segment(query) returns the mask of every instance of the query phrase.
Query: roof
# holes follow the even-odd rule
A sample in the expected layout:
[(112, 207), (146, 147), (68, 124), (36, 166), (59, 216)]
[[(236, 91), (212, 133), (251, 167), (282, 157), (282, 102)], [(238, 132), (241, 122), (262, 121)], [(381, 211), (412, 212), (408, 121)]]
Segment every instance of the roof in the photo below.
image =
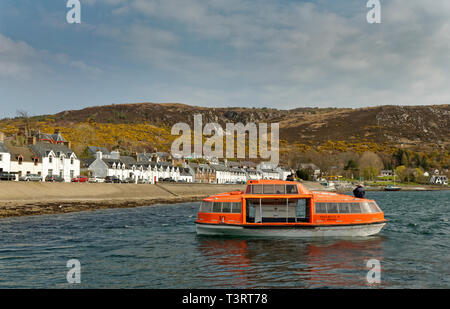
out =
[(88, 147), (87, 146), (88, 150), (88, 151), (94, 154), (99, 151), (103, 153), (101, 154), (109, 155), (110, 153), (105, 147), (89, 146)]
[(10, 153), (11, 153), (11, 161), (18, 161), (18, 156), (21, 155), (24, 161), (26, 161), (33, 162), (35, 157), (37, 157), (31, 150), (30, 148), (25, 146), (21, 146), (17, 147), (18, 146), (12, 146), (8, 145), (7, 148), (8, 148)]
[(121, 164), (120, 160), (116, 159), (107, 159), (103, 158), (102, 160), (108, 167), (112, 167), (114, 163), (116, 166), (117, 164)]
[(97, 159), (93, 158), (85, 158), (80, 160), (80, 167), (83, 168), (87, 168)]
[(40, 158), (47, 157), (50, 151), (52, 151), (57, 155), (63, 154), (69, 157), (72, 155), (73, 151), (66, 146), (62, 144), (53, 144), (45, 142), (39, 142), (37, 143), (29, 146), (32, 151)]
[(127, 156), (121, 156), (119, 160), (120, 161), (126, 165), (127, 167), (129, 166), (136, 165), (137, 163), (137, 162), (133, 157)]
[(181, 168), (180, 173), (181, 176), (189, 176), (193, 177), (192, 176), (189, 171), (189, 169), (185, 168)]
[(230, 169), (224, 165), (218, 164), (211, 164), (210, 167), (215, 170), (218, 171), (229, 171)]
[(67, 142), (61, 135), (60, 133), (50, 134), (45, 133), (41, 133), (39, 132), (37, 137), (38, 137), (39, 140), (47, 140), (52, 141), (56, 143), (63, 143)]
[(152, 161), (153, 155), (152, 153), (137, 153), (137, 160), (141, 162), (141, 161), (145, 162), (146, 161)]

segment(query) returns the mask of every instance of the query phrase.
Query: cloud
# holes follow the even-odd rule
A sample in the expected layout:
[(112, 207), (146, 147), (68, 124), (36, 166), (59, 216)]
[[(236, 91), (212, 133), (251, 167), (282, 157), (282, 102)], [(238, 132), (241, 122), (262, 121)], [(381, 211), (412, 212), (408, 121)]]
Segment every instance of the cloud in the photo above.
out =
[(29, 78), (31, 75), (31, 70), (30, 66), (33, 58), (35, 58), (37, 54), (36, 50), (29, 45), (24, 42), (19, 41), (15, 41), (11, 39), (0, 34), (0, 77), (12, 78), (21, 80)]
[(96, 74), (102, 73), (102, 70), (94, 66), (87, 65), (84, 61), (71, 59), (71, 57), (63, 53), (53, 53), (46, 50), (38, 50), (25, 42), (12, 39), (3, 35), (0, 32), (0, 78), (9, 78), (15, 80), (29, 80), (33, 78), (40, 78), (44, 75), (56, 74), (57, 70), (56, 66), (62, 66), (65, 68), (72, 68), (81, 73)]
[[(319, 0), (311, 2), (298, 1), (200, 0), (86, 0), (85, 16), (93, 16), (97, 10), (102, 11), (102, 18), (89, 21), (89, 34), (112, 48), (105, 53), (116, 65), (111, 69), (130, 80), (130, 85), (121, 85), (123, 92), (135, 93), (129, 89), (136, 90), (135, 97), (164, 101), (177, 101), (197, 105), (268, 106), (282, 108), (292, 108), (300, 106), (345, 106), (354, 107), (385, 104), (437, 104), (450, 102), (450, 5), (449, 0), (436, 0), (431, 3), (418, 0), (403, 1), (399, 0), (382, 1), (382, 24), (370, 24), (366, 22), (366, 1), (350, 1), (342, 2)], [(62, 65), (79, 71), (100, 74), (103, 70), (89, 65), (89, 58), (67, 59), (60, 55)], [(30, 75), (29, 68), (20, 61), (5, 61), (0, 50), (0, 64), (14, 63), (6, 72), (20, 76)], [(28, 52), (38, 58), (40, 53), (31, 47), (12, 40), (11, 44), (23, 54)]]

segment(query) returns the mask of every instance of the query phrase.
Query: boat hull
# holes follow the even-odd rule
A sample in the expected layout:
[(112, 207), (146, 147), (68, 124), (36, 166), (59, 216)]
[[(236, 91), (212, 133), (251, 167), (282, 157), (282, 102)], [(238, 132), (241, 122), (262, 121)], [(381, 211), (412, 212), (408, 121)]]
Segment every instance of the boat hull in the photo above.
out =
[(285, 227), (262, 226), (258, 227), (252, 226), (229, 225), (223, 224), (196, 224), (197, 232), (198, 235), (225, 236), (238, 236), (261, 237), (282, 237), (305, 238), (338, 237), (364, 237), (378, 234), (385, 225), (385, 221), (380, 223), (353, 225), (337, 226), (307, 226)]

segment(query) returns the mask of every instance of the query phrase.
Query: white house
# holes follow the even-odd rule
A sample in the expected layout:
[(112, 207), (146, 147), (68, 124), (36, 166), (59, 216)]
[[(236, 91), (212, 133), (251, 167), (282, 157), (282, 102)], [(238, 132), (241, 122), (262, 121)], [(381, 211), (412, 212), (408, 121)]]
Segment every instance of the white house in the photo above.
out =
[(180, 171), (180, 176), (179, 180), (183, 182), (192, 183), (194, 180), (194, 178), (192, 174), (190, 173), (189, 168), (181, 168)]
[(280, 176), (278, 171), (275, 169), (263, 169), (261, 170), (263, 178), (264, 179), (279, 179)]
[[(11, 155), (8, 149), (1, 138), (3, 136), (0, 136), (0, 172), (5, 172), (9, 173), (10, 172), (11, 164)], [(2, 134), (1, 132), (0, 135)]]
[(169, 162), (160, 162), (158, 163), (149, 161), (145, 162), (137, 162), (134, 158), (126, 156), (121, 156), (117, 153), (111, 152), (113, 159), (110, 154), (107, 158), (103, 158), (103, 152), (99, 151), (96, 154), (96, 159), (89, 165), (88, 169), (91, 175), (99, 177), (115, 176), (122, 180), (131, 179), (136, 183), (144, 181), (153, 184), (157, 182), (161, 179), (170, 178), (176, 181), (180, 180), (180, 169), (171, 165)]
[(70, 182), (75, 177), (80, 176), (80, 162), (75, 153), (64, 144), (53, 144), (45, 142), (36, 142), (38, 143), (28, 146), (42, 165), (40, 173), (44, 180), (48, 176), (56, 175), (63, 178), (65, 182)]
[(33, 153), (29, 147), (23, 146), (12, 146), (8, 145), (7, 147), (9, 150), (11, 155), (10, 160), (10, 172), (17, 174), (16, 180), (20, 179), (19, 178), (28, 174), (36, 174), (42, 176), (42, 163), (37, 156)]
[(429, 181), (429, 183), (439, 185), (448, 185), (448, 180), (447, 176), (432, 175)]
[(286, 168), (281, 167), (277, 167), (276, 170), (277, 170), (279, 175), (278, 178), (278, 179), (282, 180), (286, 180), (293, 172), (290, 170)]

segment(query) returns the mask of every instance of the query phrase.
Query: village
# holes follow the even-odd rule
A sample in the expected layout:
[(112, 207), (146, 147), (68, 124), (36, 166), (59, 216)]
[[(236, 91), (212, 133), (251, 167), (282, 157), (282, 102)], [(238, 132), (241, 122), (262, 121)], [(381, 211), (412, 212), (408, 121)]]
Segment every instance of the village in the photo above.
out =
[(71, 149), (71, 143), (62, 136), (58, 130), (51, 134), (38, 132), (27, 138), (25, 145), (17, 146), (5, 138), (4, 134), (0, 133), (0, 171), (2, 180), (21, 181), (66, 182), (100, 182), (123, 183), (146, 183), (153, 184), (160, 182), (206, 183), (223, 184), (243, 184), (249, 180), (270, 179), (286, 179), (294, 171), (267, 163), (257, 163), (249, 161), (242, 162), (212, 159), (201, 163), (196, 160), (184, 158), (173, 158), (168, 152), (142, 153), (137, 153), (133, 156), (123, 156), (116, 150), (110, 151), (104, 147), (94, 146), (87, 146), (88, 158), (80, 159)]
[[(293, 176), (298, 179), (315, 181), (321, 184), (324, 189), (334, 190), (336, 185), (346, 183), (351, 186), (350, 180), (338, 174), (332, 175), (325, 173), (314, 163), (300, 163), (296, 170), (268, 163), (210, 158), (175, 157), (167, 152), (143, 152), (130, 155), (122, 155), (118, 149), (109, 151), (106, 147), (94, 146), (88, 146), (85, 152), (87, 157), (79, 158), (71, 148), (71, 142), (67, 140), (56, 130), (51, 134), (38, 131), (25, 138), (23, 145), (16, 145), (13, 139), (7, 138), (0, 131), (0, 180), (19, 181), (99, 183), (97, 182), (117, 183), (154, 184), (160, 182), (220, 184), (244, 184), (249, 180), (272, 179), (286, 179)], [(448, 176), (441, 175), (439, 170), (424, 172), (429, 184), (448, 186)], [(376, 179), (392, 179), (395, 173), (391, 170), (381, 170)]]

